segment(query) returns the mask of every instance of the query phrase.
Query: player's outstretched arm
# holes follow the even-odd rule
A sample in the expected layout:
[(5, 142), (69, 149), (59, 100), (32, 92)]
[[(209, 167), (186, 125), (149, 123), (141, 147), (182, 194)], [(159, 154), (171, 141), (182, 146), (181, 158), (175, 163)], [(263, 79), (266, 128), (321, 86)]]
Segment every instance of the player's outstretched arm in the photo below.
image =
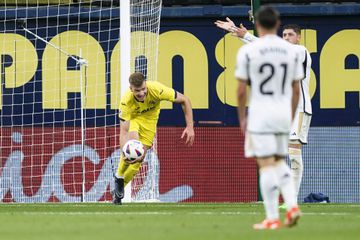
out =
[(292, 86), (292, 120), (294, 119), (295, 115), (295, 114), (299, 100), (300, 91), (299, 82), (300, 81), (293, 81)]
[(229, 32), (232, 32), (232, 29), (235, 28), (236, 28), (236, 26), (233, 21), (229, 18), (227, 16), (226, 21), (217, 20), (217, 21), (213, 23), (217, 26), (217, 27)]
[(195, 139), (195, 135), (193, 127), (193, 113), (190, 99), (182, 94), (178, 92), (177, 91), (177, 96), (174, 102), (177, 103), (181, 104), (185, 116), (186, 126), (186, 127), (183, 132), (181, 138), (184, 138), (186, 135), (186, 140), (185, 144), (189, 145), (189, 146), (193, 145), (194, 139)]
[(245, 43), (247, 43), (252, 42), (257, 40), (258, 38), (248, 32), (246, 28), (241, 23), (238, 28), (231, 19), (227, 17), (226, 20), (226, 21), (217, 20), (215, 23), (216, 26), (231, 33), (233, 37), (234, 36), (239, 38)]
[(238, 117), (240, 122), (241, 130), (244, 134), (246, 130), (246, 123), (247, 125), (246, 118), (246, 105), (247, 95), (246, 90), (247, 82), (243, 80), (239, 79), (238, 78), (239, 82), (237, 91), (238, 105)]

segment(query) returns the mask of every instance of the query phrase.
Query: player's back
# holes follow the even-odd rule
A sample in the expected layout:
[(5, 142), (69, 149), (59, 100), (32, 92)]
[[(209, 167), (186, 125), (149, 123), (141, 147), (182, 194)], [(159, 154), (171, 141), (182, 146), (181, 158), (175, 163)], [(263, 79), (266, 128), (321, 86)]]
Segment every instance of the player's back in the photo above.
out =
[(299, 66), (298, 59), (298, 52), (294, 46), (279, 37), (275, 35), (266, 35), (257, 41), (245, 46), (245, 50), (248, 61), (248, 73), (251, 86), (251, 90), (249, 108), (248, 131), (260, 133), (289, 133), (291, 122), (291, 110), (292, 84)]

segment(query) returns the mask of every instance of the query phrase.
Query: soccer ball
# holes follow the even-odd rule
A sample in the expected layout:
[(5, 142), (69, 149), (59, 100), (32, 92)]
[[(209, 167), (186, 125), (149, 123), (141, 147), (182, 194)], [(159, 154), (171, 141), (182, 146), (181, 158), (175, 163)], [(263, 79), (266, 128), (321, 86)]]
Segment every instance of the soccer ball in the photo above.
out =
[(129, 161), (133, 161), (143, 156), (145, 152), (144, 146), (143, 145), (140, 141), (136, 140), (128, 140), (123, 147), (123, 154), (125, 158), (131, 160)]

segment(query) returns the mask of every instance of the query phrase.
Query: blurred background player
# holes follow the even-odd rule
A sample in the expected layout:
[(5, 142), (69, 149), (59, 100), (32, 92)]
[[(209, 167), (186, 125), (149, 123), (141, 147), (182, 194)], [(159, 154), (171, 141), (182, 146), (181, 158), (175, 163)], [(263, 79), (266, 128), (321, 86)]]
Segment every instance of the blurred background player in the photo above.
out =
[(190, 146), (194, 143), (195, 134), (193, 127), (193, 116), (191, 102), (187, 97), (171, 88), (167, 87), (156, 81), (146, 81), (145, 77), (142, 73), (136, 72), (131, 75), (129, 79), (130, 84), (130, 88), (121, 99), (119, 110), (119, 117), (121, 121), (120, 126), (120, 145), (121, 149), (128, 140), (133, 139), (141, 141), (144, 146), (145, 150), (144, 156), (133, 161), (130, 161), (121, 156), (115, 179), (115, 187), (113, 197), (113, 204), (121, 204), (121, 200), (124, 196), (124, 187), (132, 180), (139, 170), (142, 162), (145, 157), (147, 150), (151, 148), (155, 136), (157, 124), (160, 112), (160, 102), (163, 100), (181, 104), (185, 115), (186, 127), (182, 134), (181, 138), (187, 137), (185, 143)]
[[(299, 60), (299, 52), (296, 47), (276, 35), (280, 22), (278, 12), (270, 7), (265, 6), (260, 8), (256, 15), (256, 28), (260, 37), (257, 41), (244, 46), (239, 50), (237, 58), (237, 68), (234, 76), (239, 80), (238, 95), (238, 110), (241, 129), (245, 136), (245, 157), (256, 157), (260, 170), (260, 187), (266, 213), (266, 219), (260, 223), (254, 225), (254, 229), (276, 229), (280, 227), (279, 213), (278, 209), (279, 201), (279, 189), (287, 206), (285, 225), (290, 227), (296, 224), (301, 214), (296, 201), (294, 184), (291, 175), (291, 170), (285, 162), (285, 157), (288, 153), (288, 137), (299, 100), (299, 82), (304, 76), (302, 64)], [(246, 101), (247, 97), (246, 86), (251, 83), (248, 117), (246, 115)]]
[[(311, 121), (312, 113), (311, 99), (309, 90), (310, 82), (310, 73), (312, 60), (309, 52), (304, 46), (300, 45), (301, 35), (301, 30), (299, 26), (294, 24), (288, 24), (283, 27), (282, 38), (287, 41), (297, 46), (300, 52), (299, 57), (304, 69), (304, 77), (300, 82), (300, 87), (301, 87), (299, 103), (297, 109), (290, 133), (289, 156), (293, 179), (295, 185), (296, 195), (297, 199), (298, 196), (302, 179), (303, 173), (302, 145), (307, 144), (307, 139)], [(230, 18), (226, 18), (226, 21), (221, 21), (219, 20), (215, 22), (216, 26), (227, 31), (231, 32), (233, 36), (239, 37), (243, 42), (247, 43), (255, 41), (259, 38), (249, 33), (245, 27), (241, 24), (238, 28)]]

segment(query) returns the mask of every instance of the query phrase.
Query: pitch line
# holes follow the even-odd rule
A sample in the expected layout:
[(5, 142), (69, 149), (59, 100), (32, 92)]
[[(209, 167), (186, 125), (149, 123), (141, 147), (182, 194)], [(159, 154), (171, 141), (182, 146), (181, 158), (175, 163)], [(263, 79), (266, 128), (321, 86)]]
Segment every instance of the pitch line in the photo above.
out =
[[(264, 215), (263, 211), (255, 212), (199, 212), (177, 212), (163, 211), (159, 212), (159, 211), (155, 212), (149, 211), (139, 211), (135, 212), (129, 211), (115, 212), (117, 211), (111, 212), (107, 212), (101, 211), (97, 212), (83, 211), (75, 211), (77, 212), (71, 211), (67, 212), (63, 211), (59, 212), (55, 211), (24, 211), (22, 212), (2, 212), (2, 214), (8, 214), (15, 215), (13, 214), (26, 215), (62, 215), (66, 216), (83, 215), (95, 215), (99, 216), (104, 215), (104, 216), (109, 215), (113, 216), (130, 215), (200, 215), (198, 216), (205, 215)], [(338, 212), (329, 213), (325, 212), (306, 212), (302, 215), (317, 216), (360, 216), (360, 215), (348, 213)]]

